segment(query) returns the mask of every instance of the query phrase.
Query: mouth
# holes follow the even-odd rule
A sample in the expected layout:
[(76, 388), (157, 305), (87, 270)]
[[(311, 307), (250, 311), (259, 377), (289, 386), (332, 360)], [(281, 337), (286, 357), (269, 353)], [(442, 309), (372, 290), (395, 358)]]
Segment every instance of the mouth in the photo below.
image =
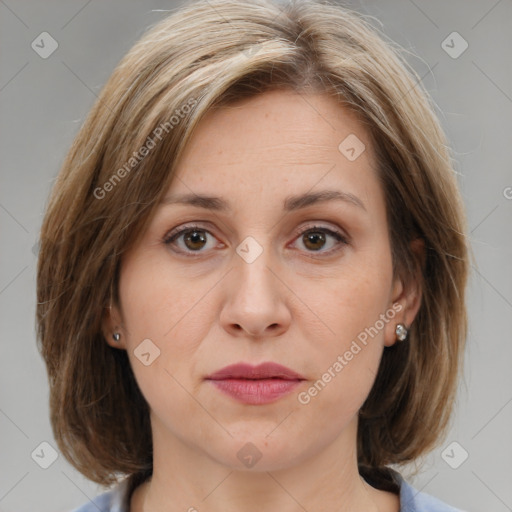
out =
[(261, 405), (274, 402), (288, 394), (299, 385), (302, 381), (306, 380), (303, 376), (292, 370), (279, 364), (270, 362), (254, 366), (244, 363), (240, 363), (228, 366), (208, 376), (206, 380), (211, 382), (218, 390), (240, 402), (252, 405)]
[(254, 380), (269, 379), (294, 380), (306, 380), (303, 376), (292, 370), (280, 364), (271, 362), (267, 362), (255, 366), (245, 363), (239, 363), (228, 366), (218, 371), (207, 377), (207, 380), (242, 379)]

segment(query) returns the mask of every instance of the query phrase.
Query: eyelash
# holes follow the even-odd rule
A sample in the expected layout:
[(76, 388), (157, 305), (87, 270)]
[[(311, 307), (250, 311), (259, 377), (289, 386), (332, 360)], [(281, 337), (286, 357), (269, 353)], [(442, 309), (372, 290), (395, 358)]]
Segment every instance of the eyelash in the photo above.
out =
[[(331, 236), (338, 242), (338, 246), (326, 251), (306, 251), (313, 255), (318, 254), (324, 256), (333, 254), (349, 244), (349, 240), (345, 235), (338, 231), (333, 230), (326, 227), (318, 226), (314, 225), (306, 228), (297, 230), (294, 234), (295, 240), (309, 232), (318, 233), (323, 233)], [(172, 245), (177, 238), (186, 233), (196, 231), (201, 231), (215, 237), (210, 231), (199, 225), (194, 224), (192, 225), (188, 225), (177, 231), (168, 233), (162, 241), (166, 245)], [(178, 252), (189, 255), (191, 257), (199, 257), (204, 250), (195, 251), (185, 250), (179, 249)]]

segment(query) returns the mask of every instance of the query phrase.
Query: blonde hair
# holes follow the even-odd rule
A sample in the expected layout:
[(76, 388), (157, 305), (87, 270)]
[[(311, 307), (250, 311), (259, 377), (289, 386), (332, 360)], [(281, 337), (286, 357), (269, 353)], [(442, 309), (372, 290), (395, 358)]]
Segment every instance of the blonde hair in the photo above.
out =
[[(110, 302), (118, 303), (119, 258), (140, 238), (174, 176), (174, 168), (195, 127), (209, 110), (271, 90), (283, 89), (327, 94), (357, 114), (370, 136), (386, 201), (394, 270), (407, 280), (420, 276), (423, 293), (421, 306), (406, 342), (386, 349), (373, 387), (359, 414), (358, 457), (361, 471), (377, 482), (386, 466), (414, 460), (434, 446), (445, 430), (451, 412), (466, 334), (465, 290), (468, 268), (465, 218), (447, 143), (428, 96), (400, 53), (360, 16), (338, 6), (308, 0), (277, 4), (270, 1), (204, 0), (186, 5), (156, 25), (128, 52), (111, 75), (75, 139), (54, 185), (41, 231), (37, 281), (37, 318), (39, 347), (49, 373), (51, 422), (58, 446), (67, 460), (89, 479), (107, 486), (117, 481), (116, 472), (141, 480), (152, 472), (152, 445), (148, 406), (137, 385), (125, 351), (110, 348), (101, 334), (101, 318)], [(426, 248), (424, 265), (419, 267), (409, 242), (422, 237)]]

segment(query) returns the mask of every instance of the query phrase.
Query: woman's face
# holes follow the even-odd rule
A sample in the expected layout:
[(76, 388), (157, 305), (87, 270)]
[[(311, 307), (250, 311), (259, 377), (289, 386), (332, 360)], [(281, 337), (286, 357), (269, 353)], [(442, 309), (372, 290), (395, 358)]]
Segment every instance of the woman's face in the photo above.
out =
[[(415, 312), (408, 302), (400, 280), (394, 280), (384, 198), (377, 176), (368, 137), (355, 117), (328, 96), (274, 91), (207, 114), (190, 141), (166, 196), (143, 239), (123, 257), (120, 280), (121, 310), (115, 309), (108, 328), (120, 330), (137, 382), (150, 407), (154, 443), (182, 448), (231, 468), (257, 467), (260, 471), (290, 467), (336, 444), (354, 449), (358, 413), (373, 384), (384, 346), (394, 344), (396, 323), (411, 323)], [(297, 374), (293, 377), (269, 367), (267, 373), (228, 372), (215, 381), (208, 378), (225, 367), (240, 363), (252, 366), (270, 362), (280, 364)]]

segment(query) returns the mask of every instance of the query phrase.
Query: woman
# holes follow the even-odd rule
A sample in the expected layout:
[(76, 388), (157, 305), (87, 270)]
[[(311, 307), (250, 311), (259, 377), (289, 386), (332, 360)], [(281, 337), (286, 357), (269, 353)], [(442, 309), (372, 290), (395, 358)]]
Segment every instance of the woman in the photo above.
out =
[(453, 511), (452, 507), (413, 489), (395, 468), (425, 454), (441, 440), (450, 415), (466, 333), (465, 289), (468, 269), (465, 218), (446, 141), (426, 95), (400, 56), (361, 18), (339, 7), (308, 1), (280, 4), (263, 1), (218, 0), (190, 3), (154, 27), (128, 53), (111, 76), (73, 144), (54, 187), (42, 228), (38, 280), (38, 338), (49, 373), (51, 421), (61, 453), (86, 477), (105, 486), (127, 479), (78, 511), (138, 512), (188, 510), (229, 511)]

